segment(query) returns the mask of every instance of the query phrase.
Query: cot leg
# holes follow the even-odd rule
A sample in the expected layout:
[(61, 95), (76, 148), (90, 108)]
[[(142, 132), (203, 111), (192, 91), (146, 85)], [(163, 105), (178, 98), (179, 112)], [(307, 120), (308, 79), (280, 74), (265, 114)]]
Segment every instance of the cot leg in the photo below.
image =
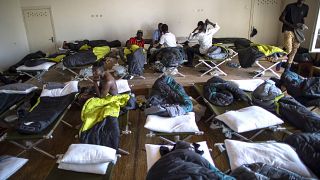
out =
[(120, 148), (118, 148), (119, 153), (125, 155), (129, 155), (130, 153), (129, 152), (124, 150)]

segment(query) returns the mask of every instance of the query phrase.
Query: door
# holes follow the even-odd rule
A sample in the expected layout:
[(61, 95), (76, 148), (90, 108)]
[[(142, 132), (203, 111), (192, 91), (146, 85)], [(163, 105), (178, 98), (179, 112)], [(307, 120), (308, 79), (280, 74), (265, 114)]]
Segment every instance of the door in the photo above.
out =
[(253, 2), (253, 9), (252, 18), (251, 29), (255, 28), (257, 30), (257, 34), (250, 40), (256, 43), (274, 45), (278, 45), (278, 37), (280, 33), (281, 29), (281, 24), (279, 20), (282, 10), (282, 1), (278, 0), (252, 0)]
[(54, 33), (52, 20), (51, 16), (51, 12), (50, 8), (36, 8), (34, 9), (23, 9), (23, 13), (29, 46), (30, 51), (33, 52), (40, 50), (48, 54), (56, 52), (56, 46)]

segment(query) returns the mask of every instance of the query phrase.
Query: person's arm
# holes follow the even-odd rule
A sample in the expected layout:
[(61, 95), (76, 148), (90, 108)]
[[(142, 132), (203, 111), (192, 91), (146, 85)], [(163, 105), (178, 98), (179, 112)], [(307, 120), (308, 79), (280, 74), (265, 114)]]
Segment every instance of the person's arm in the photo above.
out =
[(100, 97), (101, 97), (101, 95), (98, 84), (98, 82), (97, 84), (98, 80), (93, 80), (93, 82), (97, 96)]
[(112, 82), (108, 81), (105, 83), (104, 84), (102, 87), (101, 93), (100, 97), (104, 97), (107, 96), (110, 90), (111, 83)]
[(199, 26), (193, 30), (192, 33), (191, 32), (188, 38), (188, 40), (192, 40), (196, 38), (198, 37), (196, 36), (200, 33), (198, 32), (200, 27)]
[(214, 27), (215, 28), (216, 28), (216, 24), (211, 22), (211, 21), (207, 19), (206, 18), (205, 23), (207, 26), (208, 24)]
[(160, 41), (157, 43), (152, 46), (154, 47), (161, 47), (164, 43), (164, 36), (161, 36)]

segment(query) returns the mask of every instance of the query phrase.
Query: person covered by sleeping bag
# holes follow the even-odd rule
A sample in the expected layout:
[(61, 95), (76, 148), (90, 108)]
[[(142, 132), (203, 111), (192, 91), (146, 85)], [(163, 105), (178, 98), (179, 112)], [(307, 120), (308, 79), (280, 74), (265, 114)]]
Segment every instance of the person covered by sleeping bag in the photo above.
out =
[(127, 56), (132, 53), (136, 51), (136, 50), (140, 48), (144, 48), (145, 40), (143, 38), (143, 32), (142, 30), (138, 30), (136, 35), (135, 37), (131, 37), (126, 43), (126, 47), (122, 50), (119, 51), (120, 58), (124, 61), (126, 61)]
[(109, 72), (104, 70), (104, 62), (100, 61), (94, 64), (92, 68), (93, 74), (93, 78), (94, 86), (96, 93), (98, 97), (104, 97), (108, 95), (108, 94), (113, 95), (119, 94), (118, 93), (116, 82), (114, 78)]
[(194, 40), (192, 39), (198, 40), (198, 44), (192, 47), (187, 48), (186, 50), (188, 58), (188, 61), (187, 66), (192, 66), (193, 59), (195, 54), (204, 55), (205, 55), (209, 52), (208, 51), (212, 46), (212, 41), (213, 35), (217, 33), (219, 31), (220, 27), (217, 23), (212, 23), (210, 20), (206, 19), (205, 22), (201, 21), (198, 22), (197, 26), (189, 36), (188, 40)]

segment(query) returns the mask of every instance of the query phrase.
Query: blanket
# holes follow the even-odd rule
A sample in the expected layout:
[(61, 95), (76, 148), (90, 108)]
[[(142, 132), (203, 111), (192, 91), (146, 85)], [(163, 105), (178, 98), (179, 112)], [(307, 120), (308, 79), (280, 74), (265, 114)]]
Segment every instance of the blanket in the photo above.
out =
[[(172, 77), (168, 76), (163, 76), (159, 78), (158, 78), (152, 87), (152, 90), (149, 98), (147, 102), (147, 107), (146, 112), (148, 112), (152, 111), (152, 113), (146, 113), (146, 115), (152, 114), (169, 117), (168, 116), (172, 117), (182, 115), (186, 113), (191, 112), (193, 108), (192, 102), (190, 98), (186, 93), (183, 87), (175, 81)], [(154, 110), (157, 109), (159, 110)]]
[(203, 88), (204, 92), (204, 97), (213, 104), (219, 106), (227, 106), (231, 104), (232, 102), (237, 101), (245, 101), (251, 103), (251, 100), (245, 92), (240, 89), (237, 85), (230, 81), (226, 81), (222, 79), (219, 77), (213, 77), (207, 81)]

